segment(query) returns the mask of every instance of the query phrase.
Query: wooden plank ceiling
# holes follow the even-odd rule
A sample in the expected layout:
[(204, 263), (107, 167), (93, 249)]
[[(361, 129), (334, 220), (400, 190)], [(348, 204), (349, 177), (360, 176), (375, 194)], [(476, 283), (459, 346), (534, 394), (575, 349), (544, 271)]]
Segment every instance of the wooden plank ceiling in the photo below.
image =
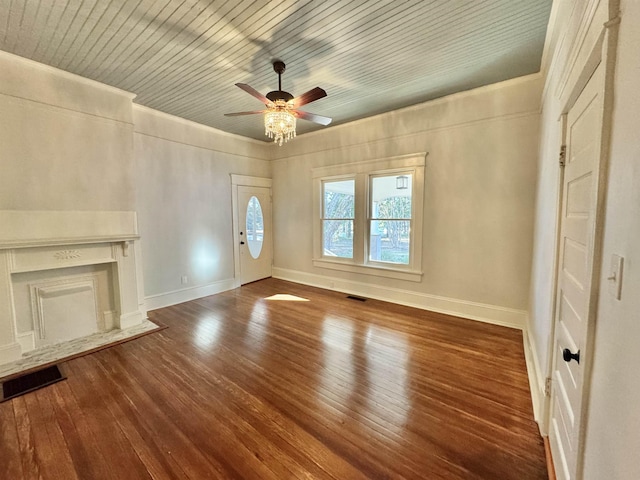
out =
[[(296, 96), (318, 85), (325, 89), (329, 96), (302, 109), (333, 118), (336, 125), (453, 93), (539, 71), (551, 0), (379, 0), (269, 1), (149, 0), (0, 0), (0, 49), (135, 93), (137, 103), (225, 131), (265, 141), (261, 116), (224, 117), (222, 113), (261, 109), (258, 101), (233, 85), (238, 82), (247, 83), (264, 94), (277, 88), (277, 77), (270, 63), (281, 58), (287, 65), (282, 87)], [(302, 120), (298, 122), (298, 134), (324, 128)]]

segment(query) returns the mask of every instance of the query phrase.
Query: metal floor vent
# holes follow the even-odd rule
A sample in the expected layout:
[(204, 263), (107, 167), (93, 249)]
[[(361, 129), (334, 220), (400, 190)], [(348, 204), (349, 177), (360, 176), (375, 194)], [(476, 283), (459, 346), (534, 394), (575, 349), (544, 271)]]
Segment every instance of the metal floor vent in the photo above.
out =
[(57, 365), (56, 365), (6, 381), (2, 383), (2, 398), (0, 403), (46, 386), (50, 385), (66, 378), (60, 371)]
[(354, 295), (349, 295), (345, 298), (355, 300), (362, 302), (364, 302), (368, 299), (367, 298)]

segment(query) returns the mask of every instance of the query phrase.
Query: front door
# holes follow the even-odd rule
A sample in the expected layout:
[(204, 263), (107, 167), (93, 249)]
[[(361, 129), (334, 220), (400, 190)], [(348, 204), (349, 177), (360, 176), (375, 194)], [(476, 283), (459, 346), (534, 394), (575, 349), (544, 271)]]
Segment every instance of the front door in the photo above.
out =
[(559, 260), (557, 273), (558, 285), (556, 295), (555, 332), (551, 408), (550, 442), (558, 479), (576, 479), (580, 471), (579, 464), (581, 456), (581, 423), (585, 397), (585, 365), (591, 352), (588, 343), (590, 327), (595, 309), (593, 290), (594, 286), (594, 258), (597, 254), (596, 247), (596, 214), (598, 206), (598, 190), (601, 150), (601, 136), (603, 117), (603, 84), (604, 66), (599, 66), (567, 114), (566, 145), (566, 162), (564, 175), (559, 248)]
[(238, 232), (240, 263), (240, 285), (272, 276), (272, 245), (271, 222), (271, 195), (270, 188), (253, 186), (238, 186)]

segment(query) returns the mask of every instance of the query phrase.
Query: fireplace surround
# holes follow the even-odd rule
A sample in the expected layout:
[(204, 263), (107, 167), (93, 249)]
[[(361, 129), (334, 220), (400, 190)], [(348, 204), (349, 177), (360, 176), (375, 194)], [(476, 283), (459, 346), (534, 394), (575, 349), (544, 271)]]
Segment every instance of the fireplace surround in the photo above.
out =
[(124, 329), (140, 324), (146, 317), (141, 270), (139, 237), (135, 212), (93, 211), (30, 211), (0, 210), (0, 364), (8, 363), (19, 359), (23, 354), (36, 348), (82, 337), (115, 328)]

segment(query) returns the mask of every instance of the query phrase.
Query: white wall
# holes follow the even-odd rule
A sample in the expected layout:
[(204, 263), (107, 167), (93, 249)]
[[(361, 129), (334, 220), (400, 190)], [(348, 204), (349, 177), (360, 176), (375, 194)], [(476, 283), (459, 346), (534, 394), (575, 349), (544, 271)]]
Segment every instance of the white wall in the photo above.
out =
[[(640, 478), (640, 463), (636, 457), (640, 447), (640, 384), (637, 340), (640, 336), (640, 190), (640, 138), (636, 121), (640, 107), (640, 32), (637, 27), (640, 22), (640, 3), (636, 0), (623, 0), (615, 69), (612, 131), (604, 231), (603, 260), (599, 288), (590, 394), (588, 400), (585, 430), (584, 479), (603, 479), (630, 480)], [(540, 157), (538, 173), (529, 329), (541, 383), (549, 368), (553, 311), (553, 290), (558, 192), (558, 151), (561, 135), (558, 119), (570, 93), (563, 90), (577, 70), (585, 63), (586, 58), (576, 58), (577, 50), (589, 51), (610, 15), (609, 9), (615, 12), (616, 2), (592, 1), (562, 1), (554, 3), (555, 19), (548, 34), (545, 92), (543, 99)], [(608, 292), (609, 263), (612, 254), (619, 254), (625, 258), (622, 299), (617, 301)]]
[[(640, 376), (638, 372), (640, 361), (638, 342), (640, 335), (640, 135), (638, 124), (638, 115), (640, 111), (640, 19), (640, 2), (636, 0), (623, 0), (615, 77), (612, 135), (603, 255), (603, 269), (600, 281), (599, 309), (597, 318), (591, 393), (586, 424), (585, 479), (601, 479), (632, 480), (640, 478)], [(609, 260), (613, 253), (624, 257), (623, 297), (618, 301), (608, 293)]]
[[(266, 159), (268, 144), (229, 134), (140, 106), (134, 106), (135, 135), (134, 144), (139, 227), (141, 235), (147, 308), (153, 309), (234, 288), (234, 269), (230, 173), (271, 178), (271, 163)], [(188, 279), (186, 285), (180, 281), (183, 275)]]
[(83, 210), (102, 211), (135, 210), (132, 152), (131, 94), (6, 53), (0, 53), (0, 210)]
[[(539, 117), (540, 77), (534, 75), (450, 96), (434, 101), (302, 136), (278, 150), (273, 166), (274, 194), (275, 274), (280, 277), (457, 314), (515, 325), (524, 319), (528, 301)], [(403, 155), (427, 150), (423, 245), (423, 280), (419, 283), (322, 269), (312, 265), (312, 191), (311, 169), (315, 167)]]

